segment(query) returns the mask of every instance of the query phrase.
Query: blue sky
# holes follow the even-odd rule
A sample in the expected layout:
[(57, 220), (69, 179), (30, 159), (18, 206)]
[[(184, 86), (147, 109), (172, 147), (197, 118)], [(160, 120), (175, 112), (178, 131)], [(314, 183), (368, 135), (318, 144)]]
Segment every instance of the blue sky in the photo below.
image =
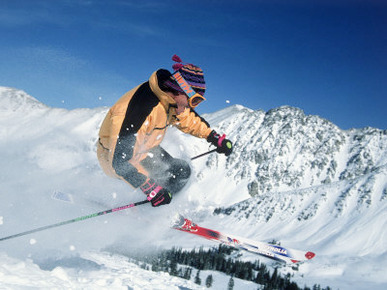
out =
[(171, 56), (176, 53), (186, 62), (200, 66), (204, 70), (207, 86), (206, 96), (207, 100), (198, 107), (198, 113), (210, 113), (234, 104), (240, 104), (250, 108), (268, 110), (284, 105), (299, 107), (307, 114), (319, 115), (344, 129), (371, 126), (387, 130), (387, 2), (380, 0), (287, 0), (193, 1), (155, 0), (151, 1), (99, 0), (0, 0), (0, 85), (22, 89), (49, 106), (71, 109), (85, 107), (111, 106), (125, 92), (148, 79), (151, 73), (159, 68), (171, 69)]

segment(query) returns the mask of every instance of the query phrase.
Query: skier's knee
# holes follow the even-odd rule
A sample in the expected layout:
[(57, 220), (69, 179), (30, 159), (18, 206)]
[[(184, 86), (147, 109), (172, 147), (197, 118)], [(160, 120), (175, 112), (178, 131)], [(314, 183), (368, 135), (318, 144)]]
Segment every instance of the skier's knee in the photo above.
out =
[(177, 172), (174, 174), (178, 177), (177, 178), (182, 180), (189, 179), (189, 178), (191, 174), (191, 169), (188, 163), (184, 161), (182, 161), (180, 165), (177, 168)]

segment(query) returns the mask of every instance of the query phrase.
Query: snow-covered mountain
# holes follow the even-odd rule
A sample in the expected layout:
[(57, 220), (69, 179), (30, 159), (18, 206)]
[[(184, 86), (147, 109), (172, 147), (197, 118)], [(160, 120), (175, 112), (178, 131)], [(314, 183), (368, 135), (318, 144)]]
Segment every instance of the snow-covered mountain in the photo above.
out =
[[(316, 116), (308, 116), (300, 109), (285, 106), (268, 111), (254, 111), (238, 105), (204, 116), (218, 132), (225, 133), (234, 143), (234, 152), (229, 157), (213, 154), (191, 161), (194, 175), (184, 191), (175, 197), (171, 205), (154, 209), (143, 206), (126, 212), (71, 225), (0, 243), (0, 281), (10, 288), (15, 285), (24, 286), (22, 278), (6, 269), (22, 268), (27, 277), (37, 277), (36, 287), (48, 276), (64, 280), (77, 288), (82, 278), (94, 285), (139, 287), (129, 278), (113, 274), (116, 268), (109, 259), (123, 259), (111, 253), (107, 255), (103, 250), (114, 244), (169, 247), (178, 246), (188, 248), (212, 243), (168, 231), (168, 218), (171, 212), (180, 212), (202, 225), (248, 238), (260, 240), (279, 240), (285, 246), (314, 251), (317, 255), (315, 259), (299, 267), (298, 272), (283, 267), (284, 272), (293, 271), (295, 281), (310, 286), (316, 283), (342, 289), (385, 289), (387, 280), (383, 275), (387, 269), (386, 243), (387, 239), (387, 132), (373, 128), (355, 129), (344, 131), (328, 121)], [(0, 236), (4, 236), (116, 206), (143, 199), (141, 194), (131, 189), (125, 183), (106, 177), (99, 167), (95, 153), (98, 130), (108, 108), (67, 110), (48, 107), (22, 91), (0, 87), (0, 183)], [(187, 159), (208, 150), (208, 143), (171, 128), (162, 144), (173, 156)], [(60, 261), (63, 256), (77, 256), (104, 266), (100, 281), (83, 262), (74, 262), (71, 269), (53, 266), (49, 272), (38, 269), (48, 258)], [(50, 197), (57, 191), (70, 195), (75, 200), (73, 204), (61, 202)], [(171, 278), (166, 280), (169, 286), (193, 288), (197, 285)], [(144, 287), (151, 289), (154, 284), (145, 278), (140, 280)], [(133, 275), (144, 276), (139, 268)], [(75, 271), (81, 278), (75, 279)], [(52, 284), (40, 284), (48, 288)]]
[(249, 194), (253, 196), (275, 191), (282, 191), (312, 187), (335, 182), (352, 180), (370, 173), (377, 171), (387, 164), (387, 132), (373, 128), (355, 129), (344, 131), (328, 121), (316, 116), (308, 116), (300, 109), (289, 107), (282, 107), (265, 112), (261, 111), (253, 111), (239, 106), (235, 106), (209, 116), (209, 121), (214, 120), (220, 131), (227, 131), (236, 140), (235, 145), (236, 150), (227, 161), (226, 168), (227, 176), (238, 182), (248, 181)]

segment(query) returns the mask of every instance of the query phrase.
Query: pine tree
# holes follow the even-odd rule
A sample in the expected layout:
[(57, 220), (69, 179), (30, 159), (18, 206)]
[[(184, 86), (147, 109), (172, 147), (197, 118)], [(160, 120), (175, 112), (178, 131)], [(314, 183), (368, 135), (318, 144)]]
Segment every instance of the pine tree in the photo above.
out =
[(211, 275), (207, 276), (206, 281), (206, 287), (209, 288), (212, 286), (213, 280), (213, 276), (210, 274)]
[(187, 267), (184, 272), (183, 278), (189, 280), (191, 279), (192, 268), (188, 267)]
[(228, 284), (228, 288), (226, 289), (230, 290), (233, 290), (234, 286), (234, 280), (232, 276), (231, 276), (229, 281)]
[(200, 272), (200, 270), (198, 270), (196, 275), (195, 278), (194, 283), (199, 284), (197, 285), (201, 285)]
[(270, 281), (271, 285), (275, 286), (279, 286), (277, 285), (278, 281), (278, 271), (276, 267), (271, 277)]
[(170, 269), (169, 271), (170, 275), (174, 276), (178, 276), (177, 265), (177, 264), (176, 260), (173, 259), (170, 263)]
[[(286, 286), (285, 289), (286, 290), (298, 290), (300, 289), (295, 282), (292, 282)], [(304, 290), (306, 290), (305, 287)]]

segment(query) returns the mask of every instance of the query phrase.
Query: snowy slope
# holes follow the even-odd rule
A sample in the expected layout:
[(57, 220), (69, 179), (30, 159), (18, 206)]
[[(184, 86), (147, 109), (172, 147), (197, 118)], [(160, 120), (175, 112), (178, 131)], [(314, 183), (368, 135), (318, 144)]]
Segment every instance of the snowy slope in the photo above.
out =
[(166, 273), (157, 273), (143, 270), (138, 266), (130, 262), (124, 257), (116, 255), (110, 255), (106, 253), (89, 253), (83, 258), (69, 259), (64, 266), (59, 265), (49, 271), (40, 269), (38, 265), (29, 260), (23, 261), (13, 259), (3, 254), (0, 254), (1, 263), (0, 266), (0, 289), (20, 289), (24, 288), (47, 289), (57, 289), (58, 285), (62, 289), (128, 289), (128, 285), (132, 289), (201, 289), (199, 286), (190, 281), (170, 276)]
[[(24, 281), (35, 281), (37, 287), (50, 287), (60, 280), (72, 287), (79, 287), (88, 282), (96, 286), (120, 286), (154, 288), (157, 280), (175, 287), (195, 288), (194, 284), (172, 277), (161, 276), (138, 268), (120, 256), (103, 252), (112, 244), (131, 247), (136, 245), (170, 247), (174, 245), (188, 247), (212, 244), (168, 230), (169, 218), (176, 211), (186, 215), (201, 225), (246, 237), (261, 240), (279, 239), (285, 246), (315, 251), (317, 257), (294, 272), (297, 283), (310, 286), (316, 283), (342, 289), (365, 288), (382, 289), (387, 286), (387, 279), (382, 275), (387, 269), (386, 255), (387, 227), (387, 133), (374, 128), (354, 129), (344, 132), (328, 121), (316, 116), (307, 116), (300, 109), (288, 107), (277, 108), (267, 112), (250, 110), (241, 106), (233, 106), (205, 117), (218, 132), (225, 132), (235, 143), (235, 152), (229, 157), (214, 154), (192, 161), (193, 175), (184, 193), (179, 194), (168, 207), (153, 209), (145, 206), (35, 234), (0, 243), (0, 280), (10, 288), (14, 285), (23, 286)], [(140, 200), (144, 197), (122, 182), (106, 177), (100, 169), (94, 152), (99, 127), (108, 108), (66, 110), (47, 107), (22, 91), (0, 87), (0, 148), (2, 164), (0, 168), (0, 237)], [(171, 127), (163, 143), (174, 156), (187, 159), (208, 150), (207, 142), (180, 133)], [(74, 204), (61, 202), (50, 197), (57, 191), (72, 195)], [(76, 257), (76, 262), (69, 267), (60, 266), (65, 257)], [(53, 266), (48, 270), (39, 269), (49, 262)]]

